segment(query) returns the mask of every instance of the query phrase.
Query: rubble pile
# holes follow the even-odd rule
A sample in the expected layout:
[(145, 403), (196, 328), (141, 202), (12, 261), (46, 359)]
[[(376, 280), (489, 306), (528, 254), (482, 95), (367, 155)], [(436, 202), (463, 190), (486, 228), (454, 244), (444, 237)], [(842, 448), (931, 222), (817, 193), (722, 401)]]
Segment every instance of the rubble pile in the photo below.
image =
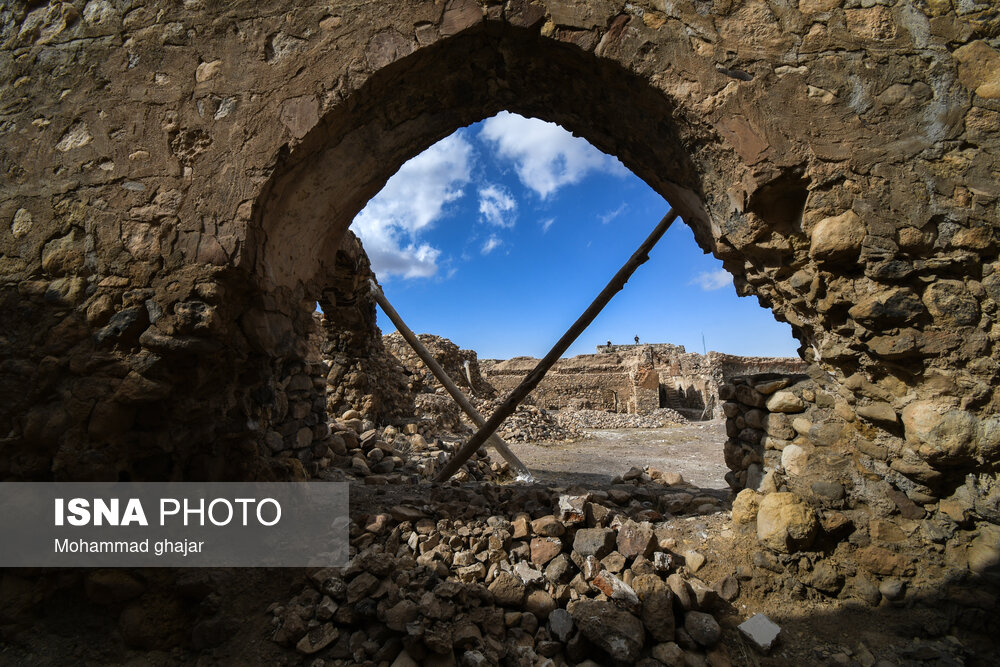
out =
[[(560, 422), (553, 413), (530, 403), (530, 399), (517, 406), (517, 410), (501, 424), (498, 432), (503, 439), (510, 443), (575, 441), (585, 437), (578, 427)], [(478, 400), (473, 402), (482, 415), (488, 419), (500, 404), (501, 400)]]
[(659, 428), (669, 424), (676, 424), (688, 422), (687, 418), (671, 408), (659, 408), (647, 414), (638, 414), (618, 413), (589, 409), (572, 410), (568, 409), (555, 413), (557, 421), (562, 425), (580, 429), (611, 429), (634, 428)]
[[(448, 442), (436, 436), (433, 425), (426, 423), (379, 427), (356, 411), (351, 410), (332, 422), (328, 448), (315, 454), (321, 457), (320, 470), (331, 466), (340, 469), (352, 477), (360, 479), (367, 485), (403, 484), (432, 478), (457, 448), (457, 442)], [(481, 449), (462, 466), (455, 478), (459, 481), (498, 480), (509, 474), (506, 462), (493, 462), (485, 449)], [(328, 470), (327, 478), (336, 479), (338, 475)]]
[(695, 551), (683, 552), (666, 520), (674, 513), (721, 509), (721, 501), (675, 479), (672, 487), (661, 471), (639, 471), (628, 482), (600, 490), (571, 489), (561, 494), (536, 486), (441, 487), (429, 491), (430, 501), (399, 504), (385, 511), (357, 517), (351, 524), (352, 565), (342, 570), (324, 569), (311, 573), (305, 586), (288, 603), (272, 605), (275, 641), (335, 664), (358, 663), (489, 665), (579, 664), (589, 659), (599, 664), (682, 664), (728, 664), (718, 617), (739, 594), (740, 583), (731, 575), (710, 583), (695, 576), (706, 557)]
[[(455, 384), (471, 397), (493, 398), (497, 393), (496, 389), (481, 375), (477, 352), (473, 350), (463, 350), (446, 338), (429, 334), (418, 334), (417, 337)], [(382, 336), (383, 345), (406, 369), (409, 374), (409, 388), (416, 393), (443, 391), (442, 386), (412, 348), (398, 331)]]

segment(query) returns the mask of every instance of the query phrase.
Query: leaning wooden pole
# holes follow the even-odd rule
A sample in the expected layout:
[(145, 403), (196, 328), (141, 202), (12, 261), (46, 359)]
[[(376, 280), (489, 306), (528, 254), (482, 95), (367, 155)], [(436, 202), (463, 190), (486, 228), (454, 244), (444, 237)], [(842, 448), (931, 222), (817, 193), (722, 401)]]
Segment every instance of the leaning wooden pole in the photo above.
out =
[(454, 455), (436, 477), (435, 482), (443, 482), (450, 478), (495, 431), (499, 426), (516, 408), (519, 403), (537, 386), (551, 366), (555, 363), (576, 339), (591, 323), (612, 298), (620, 291), (637, 268), (649, 259), (648, 254), (678, 216), (671, 208), (652, 232), (585, 311), (536, 366), (510, 394), (489, 419)]
[[(406, 325), (399, 314), (388, 301), (381, 289), (374, 281), (370, 280), (371, 289), (376, 301), (393, 323), (400, 333), (438, 380), (479, 429), (487, 422), (476, 409), (461, 390), (451, 379), (414, 333)], [(532, 481), (532, 475), (523, 462), (516, 456), (498, 434), (492, 433), (488, 441), (510, 465), (516, 476), (523, 481)]]

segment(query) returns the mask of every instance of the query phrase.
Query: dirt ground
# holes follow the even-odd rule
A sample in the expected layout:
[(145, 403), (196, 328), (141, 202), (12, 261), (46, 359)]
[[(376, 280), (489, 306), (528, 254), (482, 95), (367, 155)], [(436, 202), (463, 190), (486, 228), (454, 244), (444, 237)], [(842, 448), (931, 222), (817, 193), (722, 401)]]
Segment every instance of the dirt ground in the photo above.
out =
[(538, 482), (561, 486), (576, 484), (607, 484), (615, 476), (623, 474), (632, 467), (648, 465), (667, 472), (679, 472), (688, 482), (703, 488), (718, 489), (729, 488), (723, 477), (727, 471), (723, 456), (723, 445), (726, 439), (724, 419), (671, 425), (656, 429), (586, 430), (591, 437), (571, 442), (514, 444), (510, 446), (530, 469)]

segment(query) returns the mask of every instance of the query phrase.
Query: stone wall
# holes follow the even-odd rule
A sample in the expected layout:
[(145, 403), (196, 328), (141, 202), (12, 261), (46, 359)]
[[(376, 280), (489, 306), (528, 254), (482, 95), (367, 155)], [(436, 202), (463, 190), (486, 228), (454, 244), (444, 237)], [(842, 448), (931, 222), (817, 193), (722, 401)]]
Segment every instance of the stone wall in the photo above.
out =
[(800, 415), (816, 403), (815, 381), (806, 376), (783, 376), (775, 374), (762, 374), (757, 376), (737, 377), (719, 387), (720, 398), (725, 401), (722, 406), (726, 419), (727, 440), (724, 447), (725, 461), (730, 470), (725, 479), (736, 492), (747, 487), (759, 491), (765, 486), (764, 479), (770, 473), (768, 484), (773, 486), (774, 472), (781, 464), (780, 455), (793, 439), (803, 442), (809, 438), (808, 414)]
[[(764, 493), (791, 492), (823, 511), (846, 511), (855, 525), (863, 525), (872, 517), (886, 518), (895, 515), (908, 519), (930, 517), (938, 521), (972, 527), (976, 521), (995, 522), (1000, 518), (1000, 496), (995, 475), (963, 476), (942, 474), (922, 464), (912, 452), (896, 458), (890, 452), (903, 446), (901, 434), (906, 426), (887, 401), (873, 400), (859, 401), (851, 390), (835, 382), (819, 366), (810, 366), (807, 375), (786, 376), (767, 374), (737, 378), (720, 389), (727, 421), (726, 463), (730, 470), (725, 479), (735, 491), (747, 488)], [(961, 429), (938, 434), (943, 446), (965, 437)]]
[(336, 255), (335, 271), (327, 283), (318, 302), (323, 314), (321, 320), (322, 333), (318, 349), (329, 366), (327, 377), (327, 408), (331, 416), (339, 416), (350, 410), (355, 410), (378, 424), (398, 423), (413, 414), (413, 397), (405, 369), (386, 347), (376, 321), (376, 306), (370, 283), (376, 279), (360, 240), (349, 231)]

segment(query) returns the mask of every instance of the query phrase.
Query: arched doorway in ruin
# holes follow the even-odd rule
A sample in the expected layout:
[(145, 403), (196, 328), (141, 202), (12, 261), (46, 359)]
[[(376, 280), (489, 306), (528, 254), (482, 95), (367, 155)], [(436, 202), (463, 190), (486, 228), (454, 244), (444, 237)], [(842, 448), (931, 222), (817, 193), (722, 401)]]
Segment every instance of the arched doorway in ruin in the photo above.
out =
[[(745, 116), (738, 114), (711, 127), (700, 117), (705, 105), (678, 98), (678, 84), (662, 71), (645, 70), (626, 16), (618, 16), (605, 31), (574, 30), (543, 34), (541, 14), (530, 20), (489, 21), (469, 3), (451, 3), (440, 28), (430, 31), (426, 45), (415, 46), (392, 29), (376, 33), (367, 45), (368, 79), (320, 118), (304, 111), (292, 151), (284, 153), (255, 203), (241, 262), (266, 300), (264, 308), (303, 323), (301, 304), (312, 305), (336, 271), (332, 260), (353, 217), (403, 162), (457, 129), (503, 110), (556, 122), (616, 157), (679, 210), (703, 249), (722, 259), (742, 294), (752, 294), (780, 320), (790, 322), (807, 360), (824, 362), (845, 375), (860, 371), (890, 387), (917, 381), (920, 371), (881, 349), (906, 333), (861, 343), (846, 314), (854, 303), (836, 290), (845, 283), (869, 291), (880, 288), (872, 278), (860, 275), (864, 266), (848, 261), (864, 234), (853, 211), (817, 220), (832, 213), (830, 190), (837, 187), (824, 164), (799, 154), (786, 161), (771, 147), (762, 163), (763, 144), (754, 152), (747, 144), (761, 139)], [(824, 193), (812, 210), (809, 205), (811, 187)], [(747, 114), (754, 103), (743, 101), (734, 107)], [(833, 239), (816, 239), (818, 226)], [(722, 80), (716, 89), (732, 89)]]
[[(248, 237), (258, 243), (248, 246), (250, 265), (263, 293), (283, 296), (293, 308), (318, 300), (325, 313), (335, 307), (326, 293), (332, 283), (346, 284), (341, 241), (355, 215), (405, 161), (462, 126), (507, 110), (559, 123), (617, 157), (659, 193), (677, 205), (705, 251), (715, 249), (716, 241), (703, 200), (709, 191), (726, 190), (718, 175), (732, 171), (732, 155), (718, 144), (709, 174), (692, 162), (689, 149), (697, 136), (706, 141), (700, 121), (643, 78), (574, 44), (539, 35), (537, 31), (499, 23), (480, 23), (382, 66), (362, 87), (309, 128), (263, 189)], [(781, 213), (790, 224), (805, 203), (806, 180), (797, 175)], [(357, 283), (346, 301), (370, 304), (363, 281)], [(350, 317), (344, 328), (370, 325), (369, 317)], [(394, 45), (392, 34), (384, 34), (374, 44)], [(361, 345), (355, 357), (372, 352)], [(613, 48), (614, 30), (604, 48)]]

